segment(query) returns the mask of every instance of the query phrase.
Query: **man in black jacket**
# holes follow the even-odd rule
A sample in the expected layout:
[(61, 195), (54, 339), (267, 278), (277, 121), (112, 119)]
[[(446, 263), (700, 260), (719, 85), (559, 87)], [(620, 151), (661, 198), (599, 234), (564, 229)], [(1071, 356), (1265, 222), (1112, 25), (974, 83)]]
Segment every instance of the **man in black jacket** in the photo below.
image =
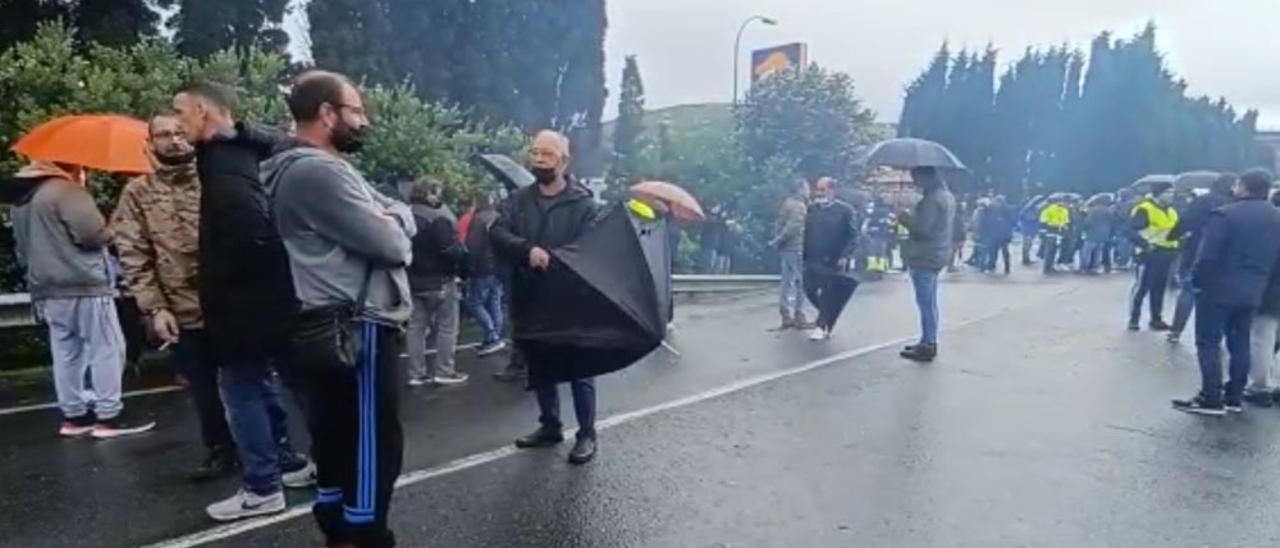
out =
[(259, 179), (259, 163), (286, 140), (281, 135), (233, 123), (230, 94), (217, 84), (198, 82), (182, 86), (174, 96), (173, 107), (181, 119), (188, 141), (196, 145), (198, 178), (201, 184), (200, 223), (198, 239), (200, 272), (199, 289), (209, 350), (221, 368), (219, 381), (229, 421), (244, 470), (242, 490), (232, 497), (208, 507), (208, 513), (216, 520), (225, 521), (282, 511), (286, 508), (282, 487), (305, 487), (314, 482), (312, 465), (289, 449), (286, 419), (274, 367), (283, 363), (287, 324), (296, 307), (285, 251), (273, 225), (268, 198)]
[[(1197, 294), (1196, 313), (1196, 337), (1197, 355), (1202, 375), (1202, 385), (1198, 394), (1191, 398), (1172, 402), (1175, 409), (1191, 413), (1213, 415), (1242, 411), (1242, 397), (1250, 367), (1250, 334), (1252, 318), (1259, 306), (1280, 254), (1280, 212), (1267, 201), (1273, 178), (1266, 170), (1252, 170), (1243, 174), (1235, 187), (1236, 202), (1214, 210), (1205, 224), (1196, 261), (1192, 269), (1192, 285)], [(1224, 389), (1222, 381), (1221, 346), (1224, 339), (1230, 356), (1229, 379)]]
[(830, 338), (832, 329), (858, 284), (851, 275), (848, 268), (858, 237), (858, 218), (850, 205), (835, 198), (835, 180), (824, 176), (814, 184), (813, 203), (806, 215), (803, 244), (804, 278), (806, 295), (819, 312), (816, 324), (810, 335), (810, 340), (822, 341)]
[[(553, 131), (543, 131), (536, 136), (530, 149), (530, 169), (536, 177), (536, 184), (515, 191), (501, 207), (498, 219), (491, 229), (491, 240), (496, 251), (512, 265), (512, 319), (517, 342), (532, 312), (528, 298), (551, 263), (550, 249), (563, 246), (577, 239), (592, 225), (596, 214), (596, 206), (590, 194), (579, 185), (573, 184), (565, 177), (570, 160), (568, 138)], [(570, 382), (579, 429), (576, 442), (568, 460), (574, 464), (584, 464), (594, 458), (596, 451), (595, 413), (596, 401), (593, 378)], [(553, 383), (530, 387), (535, 391), (540, 411), (540, 429), (515, 441), (518, 448), (550, 447), (563, 442), (562, 425), (559, 416), (558, 386)], [(529, 359), (530, 378), (537, 378), (536, 369), (557, 365)]]
[(1234, 175), (1222, 174), (1213, 184), (1208, 193), (1193, 200), (1185, 215), (1180, 216), (1177, 224), (1169, 235), (1170, 239), (1181, 240), (1178, 276), (1180, 291), (1177, 301), (1172, 325), (1166, 340), (1172, 343), (1178, 342), (1194, 308), (1195, 292), (1191, 290), (1191, 273), (1195, 260), (1204, 226), (1213, 211), (1231, 202), (1233, 198)]
[[(413, 238), (413, 260), (407, 270), (414, 303), (407, 334), (410, 386), (434, 385), (449, 386), (467, 382), (468, 376), (455, 369), (455, 349), (458, 332), (460, 298), (457, 280), (466, 262), (466, 249), (458, 239), (453, 213), (441, 202), (442, 184), (429, 178), (415, 183), (409, 197), (417, 231)], [(434, 344), (436, 351), (434, 356), (426, 356), (426, 347)]]

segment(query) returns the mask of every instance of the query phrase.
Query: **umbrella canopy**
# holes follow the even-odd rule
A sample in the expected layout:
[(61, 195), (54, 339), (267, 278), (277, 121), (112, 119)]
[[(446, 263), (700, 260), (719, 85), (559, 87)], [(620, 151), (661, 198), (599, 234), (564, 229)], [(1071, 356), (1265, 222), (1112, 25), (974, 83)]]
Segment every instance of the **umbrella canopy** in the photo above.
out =
[(502, 183), (509, 192), (535, 183), (535, 177), (523, 166), (504, 154), (478, 154), (473, 158), (477, 162)]
[(1105, 193), (1099, 193), (1092, 196), (1086, 201), (1086, 206), (1096, 206), (1101, 205), (1106, 206), (1113, 205), (1116, 200), (1114, 193), (1103, 192)]
[(927, 167), (962, 170), (966, 169), (963, 163), (947, 148), (935, 142), (912, 138), (895, 138), (878, 143), (866, 152), (864, 163), (868, 169), (883, 166), (904, 169)]
[(152, 168), (146, 153), (148, 130), (147, 123), (129, 117), (113, 115), (72, 115), (54, 119), (34, 128), (13, 145), (11, 150), (30, 159), (68, 164), (109, 172), (150, 173)]
[(1176, 191), (1183, 192), (1189, 192), (1198, 189), (1210, 189), (1217, 180), (1221, 177), (1222, 173), (1211, 171), (1193, 171), (1179, 174), (1174, 178), (1173, 183)]
[(636, 184), (630, 188), (631, 195), (645, 201), (656, 201), (666, 206), (674, 217), (683, 222), (699, 222), (705, 219), (705, 215), (700, 205), (694, 197), (682, 188), (671, 183), (656, 181), (647, 181)]
[(631, 214), (623, 204), (618, 204), (588, 232), (572, 244), (551, 251), (552, 261), (548, 270), (533, 275), (539, 276), (538, 283), (530, 285), (521, 319), (522, 327), (515, 337), (520, 349), (530, 364), (530, 386), (536, 386), (596, 376), (622, 369), (638, 361), (661, 344), (671, 312), (671, 254), (668, 219), (664, 217), (646, 220)]
[(1139, 179), (1130, 185), (1130, 188), (1140, 192), (1145, 193), (1150, 190), (1150, 185), (1157, 183), (1164, 183), (1173, 184), (1175, 180), (1174, 175), (1162, 174), (1150, 174)]

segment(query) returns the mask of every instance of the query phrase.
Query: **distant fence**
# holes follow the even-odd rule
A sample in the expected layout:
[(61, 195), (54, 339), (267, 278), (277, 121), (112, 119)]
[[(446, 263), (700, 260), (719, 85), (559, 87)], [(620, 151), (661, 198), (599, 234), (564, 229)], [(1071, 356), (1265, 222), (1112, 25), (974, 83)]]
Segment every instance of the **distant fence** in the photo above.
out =
[[(675, 275), (673, 291), (680, 297), (697, 297), (701, 295), (718, 295), (758, 291), (774, 287), (779, 281), (779, 276), (775, 275)], [(0, 329), (31, 327), (37, 325), (31, 306), (30, 294), (24, 293), (16, 294), (0, 294)]]

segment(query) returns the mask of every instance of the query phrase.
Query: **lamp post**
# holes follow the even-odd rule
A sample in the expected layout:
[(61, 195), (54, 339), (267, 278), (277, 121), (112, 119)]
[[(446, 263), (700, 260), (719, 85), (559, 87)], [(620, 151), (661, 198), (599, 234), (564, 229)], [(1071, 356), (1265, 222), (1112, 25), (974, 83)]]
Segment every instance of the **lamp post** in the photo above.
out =
[(757, 21), (770, 26), (779, 24), (775, 19), (759, 15), (755, 15), (743, 21), (737, 33), (734, 46), (733, 67), (733, 104), (737, 106), (738, 100), (739, 71), (740, 63), (740, 44), (743, 33), (750, 23)]

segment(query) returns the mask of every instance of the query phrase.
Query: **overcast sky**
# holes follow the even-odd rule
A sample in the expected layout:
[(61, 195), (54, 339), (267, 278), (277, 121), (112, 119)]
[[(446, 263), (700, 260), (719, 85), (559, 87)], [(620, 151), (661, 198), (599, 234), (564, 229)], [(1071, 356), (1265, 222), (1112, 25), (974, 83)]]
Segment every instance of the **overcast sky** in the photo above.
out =
[[(697, 102), (727, 102), (732, 92), (733, 39), (741, 21), (756, 13), (779, 19), (776, 28), (753, 23), (743, 35), (743, 77), (745, 83), (747, 59), (752, 48), (796, 41), (808, 43), (810, 60), (853, 75), (860, 96), (884, 121), (896, 121), (905, 84), (915, 77), (944, 39), (955, 49), (983, 49), (989, 41), (1002, 51), (1002, 65), (1030, 45), (1069, 43), (1084, 50), (1095, 33), (1107, 28), (1124, 37), (1134, 34), (1150, 19), (1159, 25), (1158, 44), (1172, 70), (1190, 83), (1192, 93), (1226, 97), (1238, 110), (1261, 109), (1264, 128), (1280, 128), (1280, 0), (608, 0), (609, 24), (606, 49), (610, 96), (615, 100), (625, 55), (638, 55), (650, 108)], [(616, 107), (612, 99), (605, 118), (616, 117)]]

